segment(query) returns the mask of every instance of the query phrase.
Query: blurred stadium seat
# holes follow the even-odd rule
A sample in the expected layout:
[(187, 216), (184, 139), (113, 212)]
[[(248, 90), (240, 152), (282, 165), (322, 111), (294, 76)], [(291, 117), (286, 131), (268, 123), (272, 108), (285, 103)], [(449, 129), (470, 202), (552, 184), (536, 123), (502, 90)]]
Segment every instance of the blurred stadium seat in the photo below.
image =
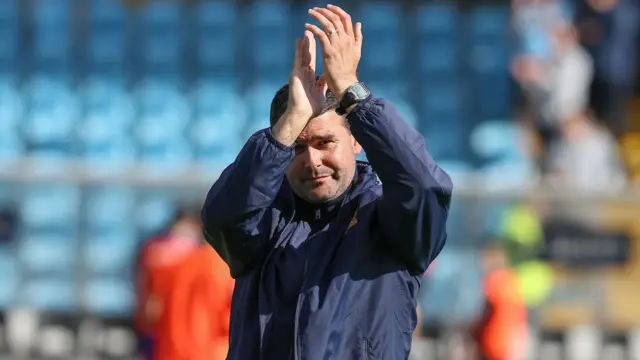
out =
[(21, 39), (20, 34), (20, 19), (14, 14), (18, 13), (18, 0), (5, 0), (0, 3), (0, 77), (5, 78), (13, 78), (19, 61), (19, 44)]
[(15, 305), (16, 295), (21, 279), (20, 274), (19, 264), (13, 251), (4, 247), (0, 249), (0, 284), (3, 284), (0, 287), (0, 309), (6, 309), (14, 305)]
[(71, 186), (52, 186), (35, 186), (31, 187), (26, 191), (21, 203), (21, 217), (27, 231), (40, 231), (57, 230), (72, 233), (78, 224), (78, 220), (80, 201), (80, 194), (79, 189)]
[(110, 186), (99, 188), (89, 192), (87, 198), (85, 206), (86, 211), (84, 212), (87, 229), (91, 234), (95, 234), (108, 233), (120, 230), (127, 229), (131, 226), (131, 219), (134, 215), (136, 203), (135, 193), (132, 188)]
[(220, 75), (233, 71), (236, 67), (237, 53), (240, 42), (240, 38), (241, 34), (238, 34), (237, 26), (239, 14), (238, 4), (235, 1), (217, 0), (215, 1), (200, 2), (194, 6), (193, 15), (195, 19), (195, 34), (197, 41), (197, 54), (202, 71), (207, 78), (213, 74)]
[(37, 150), (41, 148), (58, 150), (62, 152), (70, 151), (74, 136), (74, 132), (80, 112), (79, 102), (74, 92), (64, 83), (46, 78), (35, 77), (30, 82), (25, 90), (25, 101), (28, 107), (23, 129), (26, 141), (33, 150)]
[[(405, 76), (401, 70), (404, 54), (405, 45), (401, 20), (402, 9), (399, 3), (391, 2), (362, 2), (356, 13), (356, 17), (360, 19), (366, 19), (366, 26), (363, 30), (364, 36), (368, 39), (363, 45), (363, 55), (359, 68), (362, 79), (366, 81), (376, 81), (381, 79), (396, 78)], [(385, 51), (377, 51), (382, 48)]]
[(249, 41), (248, 47), (244, 49), (251, 61), (249, 65), (257, 72), (256, 77), (280, 78), (286, 79), (291, 66), (291, 57), (283, 56), (283, 54), (293, 54), (295, 36), (292, 27), (292, 6), (288, 1), (270, 0), (261, 0), (252, 5), (246, 13), (247, 18), (244, 20), (248, 25), (249, 32), (245, 35)]
[(163, 2), (152, 2), (143, 9), (141, 16), (141, 28), (142, 42), (140, 47), (143, 64), (143, 69), (149, 74), (163, 74), (167, 73), (172, 74), (180, 72), (183, 58), (182, 54), (185, 44), (185, 19), (182, 3), (165, 1)]
[(61, 75), (66, 78), (68, 76), (71, 44), (70, 24), (71, 12), (71, 0), (65, 0), (51, 1), (45, 0), (34, 0), (31, 5), (33, 9), (34, 33), (34, 58), (36, 71), (46, 73)]
[(22, 264), (24, 272), (29, 275), (70, 276), (76, 271), (78, 241), (72, 234), (64, 233), (37, 233), (23, 238), (19, 245), (19, 258)]
[(123, 279), (111, 278), (93, 278), (87, 281), (82, 292), (82, 299), (84, 307), (91, 314), (107, 316), (120, 316), (130, 314), (133, 308), (134, 300), (133, 291), (131, 282)]
[(122, 72), (124, 69), (126, 57), (127, 14), (123, 4), (117, 1), (107, 0), (92, 0), (90, 4), (89, 27), (89, 38), (87, 42), (88, 50), (88, 66), (92, 74), (102, 73), (111, 76), (118, 75), (123, 76)]
[(57, 312), (70, 312), (76, 310), (78, 304), (77, 300), (76, 285), (75, 281), (71, 279), (64, 279), (44, 277), (37, 277), (39, 278), (30, 279), (26, 281), (22, 289), (20, 303), (21, 305), (40, 310), (47, 310)]
[(85, 264), (85, 268), (93, 274), (100, 275), (110, 275), (133, 276), (135, 263), (135, 256), (140, 243), (135, 228), (129, 228), (126, 226), (122, 228), (113, 228), (112, 230), (94, 234), (88, 236), (83, 253), (83, 257)]
[(135, 213), (135, 218), (138, 229), (141, 233), (141, 237), (144, 238), (155, 234), (160, 231), (165, 230), (174, 217), (176, 210), (176, 205), (173, 198), (169, 196), (156, 194), (146, 194), (137, 205)]

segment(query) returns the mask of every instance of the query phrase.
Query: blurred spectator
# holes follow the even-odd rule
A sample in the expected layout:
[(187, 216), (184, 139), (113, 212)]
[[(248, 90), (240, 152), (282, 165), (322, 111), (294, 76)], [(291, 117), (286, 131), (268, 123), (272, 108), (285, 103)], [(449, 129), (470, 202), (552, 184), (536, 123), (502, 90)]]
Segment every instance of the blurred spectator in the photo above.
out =
[(146, 360), (189, 360), (206, 359), (210, 360), (225, 359), (228, 351), (228, 332), (231, 296), (233, 289), (233, 283), (226, 265), (208, 245), (202, 243), (200, 219), (197, 213), (182, 212), (177, 217), (168, 234), (151, 240), (143, 248), (140, 259), (137, 324), (143, 341), (142, 352)]
[(600, 119), (604, 120), (617, 137), (622, 136), (628, 128), (627, 121), (627, 110), (628, 102), (633, 95), (636, 79), (636, 69), (638, 62), (638, 40), (640, 29), (640, 9), (637, 0), (577, 0), (577, 17), (576, 21), (580, 34), (580, 40), (594, 58), (595, 66), (595, 75), (591, 90), (591, 104)]
[(479, 359), (484, 360), (518, 360), (523, 358), (527, 339), (527, 311), (521, 294), (517, 277), (511, 268), (507, 259), (507, 253), (500, 243), (493, 241), (484, 247), (481, 256), (481, 263), (484, 275), (483, 285), (485, 300), (484, 311), (472, 330), (472, 337), (475, 343)]
[(17, 215), (13, 209), (7, 208), (0, 208), (0, 245), (10, 243), (15, 237), (18, 224), (17, 221)]
[(588, 53), (579, 45), (576, 29), (571, 25), (568, 15), (561, 16), (560, 5), (556, 5), (556, 14), (539, 26), (547, 26), (545, 34), (548, 34), (550, 43), (549, 54), (542, 56), (538, 53), (534, 56), (525, 52), (514, 59), (512, 66), (512, 74), (522, 88), (534, 114), (536, 127), (541, 135), (544, 149), (548, 149), (552, 143), (561, 137), (561, 124), (565, 121), (584, 111), (588, 107), (589, 90), (593, 69), (592, 61)]
[(562, 129), (562, 140), (555, 143), (549, 152), (550, 175), (555, 184), (564, 184), (580, 190), (591, 191), (616, 191), (625, 185), (626, 176), (619, 154), (616, 140), (607, 129), (588, 116), (578, 115), (565, 122)]

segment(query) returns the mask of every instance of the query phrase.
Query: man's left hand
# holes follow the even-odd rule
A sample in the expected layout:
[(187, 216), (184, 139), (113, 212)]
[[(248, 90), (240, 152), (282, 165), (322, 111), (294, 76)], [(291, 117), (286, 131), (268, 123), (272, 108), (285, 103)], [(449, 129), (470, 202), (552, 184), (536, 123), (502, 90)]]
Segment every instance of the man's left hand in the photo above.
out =
[(347, 89), (358, 82), (357, 73), (357, 67), (361, 57), (362, 41), (362, 27), (361, 23), (352, 24), (351, 16), (338, 6), (328, 5), (327, 8), (314, 8), (309, 10), (309, 14), (321, 24), (324, 30), (313, 24), (305, 24), (306, 29), (312, 32), (322, 45), (324, 72), (327, 77), (328, 87), (337, 98), (341, 100)]

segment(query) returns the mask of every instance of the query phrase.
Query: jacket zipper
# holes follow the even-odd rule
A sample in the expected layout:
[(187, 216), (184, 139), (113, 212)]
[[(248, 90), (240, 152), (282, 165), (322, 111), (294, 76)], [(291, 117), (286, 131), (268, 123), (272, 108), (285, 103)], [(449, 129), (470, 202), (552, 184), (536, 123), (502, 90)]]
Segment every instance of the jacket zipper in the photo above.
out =
[[(297, 353), (298, 341), (298, 322), (299, 316), (300, 300), (299, 296), (298, 301), (296, 308), (295, 316), (294, 331), (294, 344), (292, 349), (294, 354), (293, 359), (298, 359)], [(308, 270), (308, 254), (305, 254), (303, 269), (303, 288)], [(315, 219), (318, 220), (320, 219), (322, 214), (320, 210), (316, 210), (315, 215)]]
[(366, 338), (364, 338), (363, 341), (363, 356), (364, 360), (369, 360), (370, 358), (369, 344), (369, 340)]

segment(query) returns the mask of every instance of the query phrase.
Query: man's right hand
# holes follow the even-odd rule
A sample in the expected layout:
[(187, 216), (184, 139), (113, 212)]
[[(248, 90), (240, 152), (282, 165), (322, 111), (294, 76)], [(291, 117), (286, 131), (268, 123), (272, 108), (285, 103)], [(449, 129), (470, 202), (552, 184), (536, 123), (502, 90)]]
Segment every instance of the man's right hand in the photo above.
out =
[(291, 146), (303, 130), (310, 119), (320, 114), (323, 109), (325, 102), (325, 96), (327, 89), (327, 84), (324, 76), (321, 76), (316, 82), (316, 42), (312, 33), (305, 30), (304, 39), (296, 39), (296, 48), (294, 61), (289, 81), (289, 93), (288, 106), (285, 113), (272, 129), (272, 133), (278, 141), (287, 146)]

